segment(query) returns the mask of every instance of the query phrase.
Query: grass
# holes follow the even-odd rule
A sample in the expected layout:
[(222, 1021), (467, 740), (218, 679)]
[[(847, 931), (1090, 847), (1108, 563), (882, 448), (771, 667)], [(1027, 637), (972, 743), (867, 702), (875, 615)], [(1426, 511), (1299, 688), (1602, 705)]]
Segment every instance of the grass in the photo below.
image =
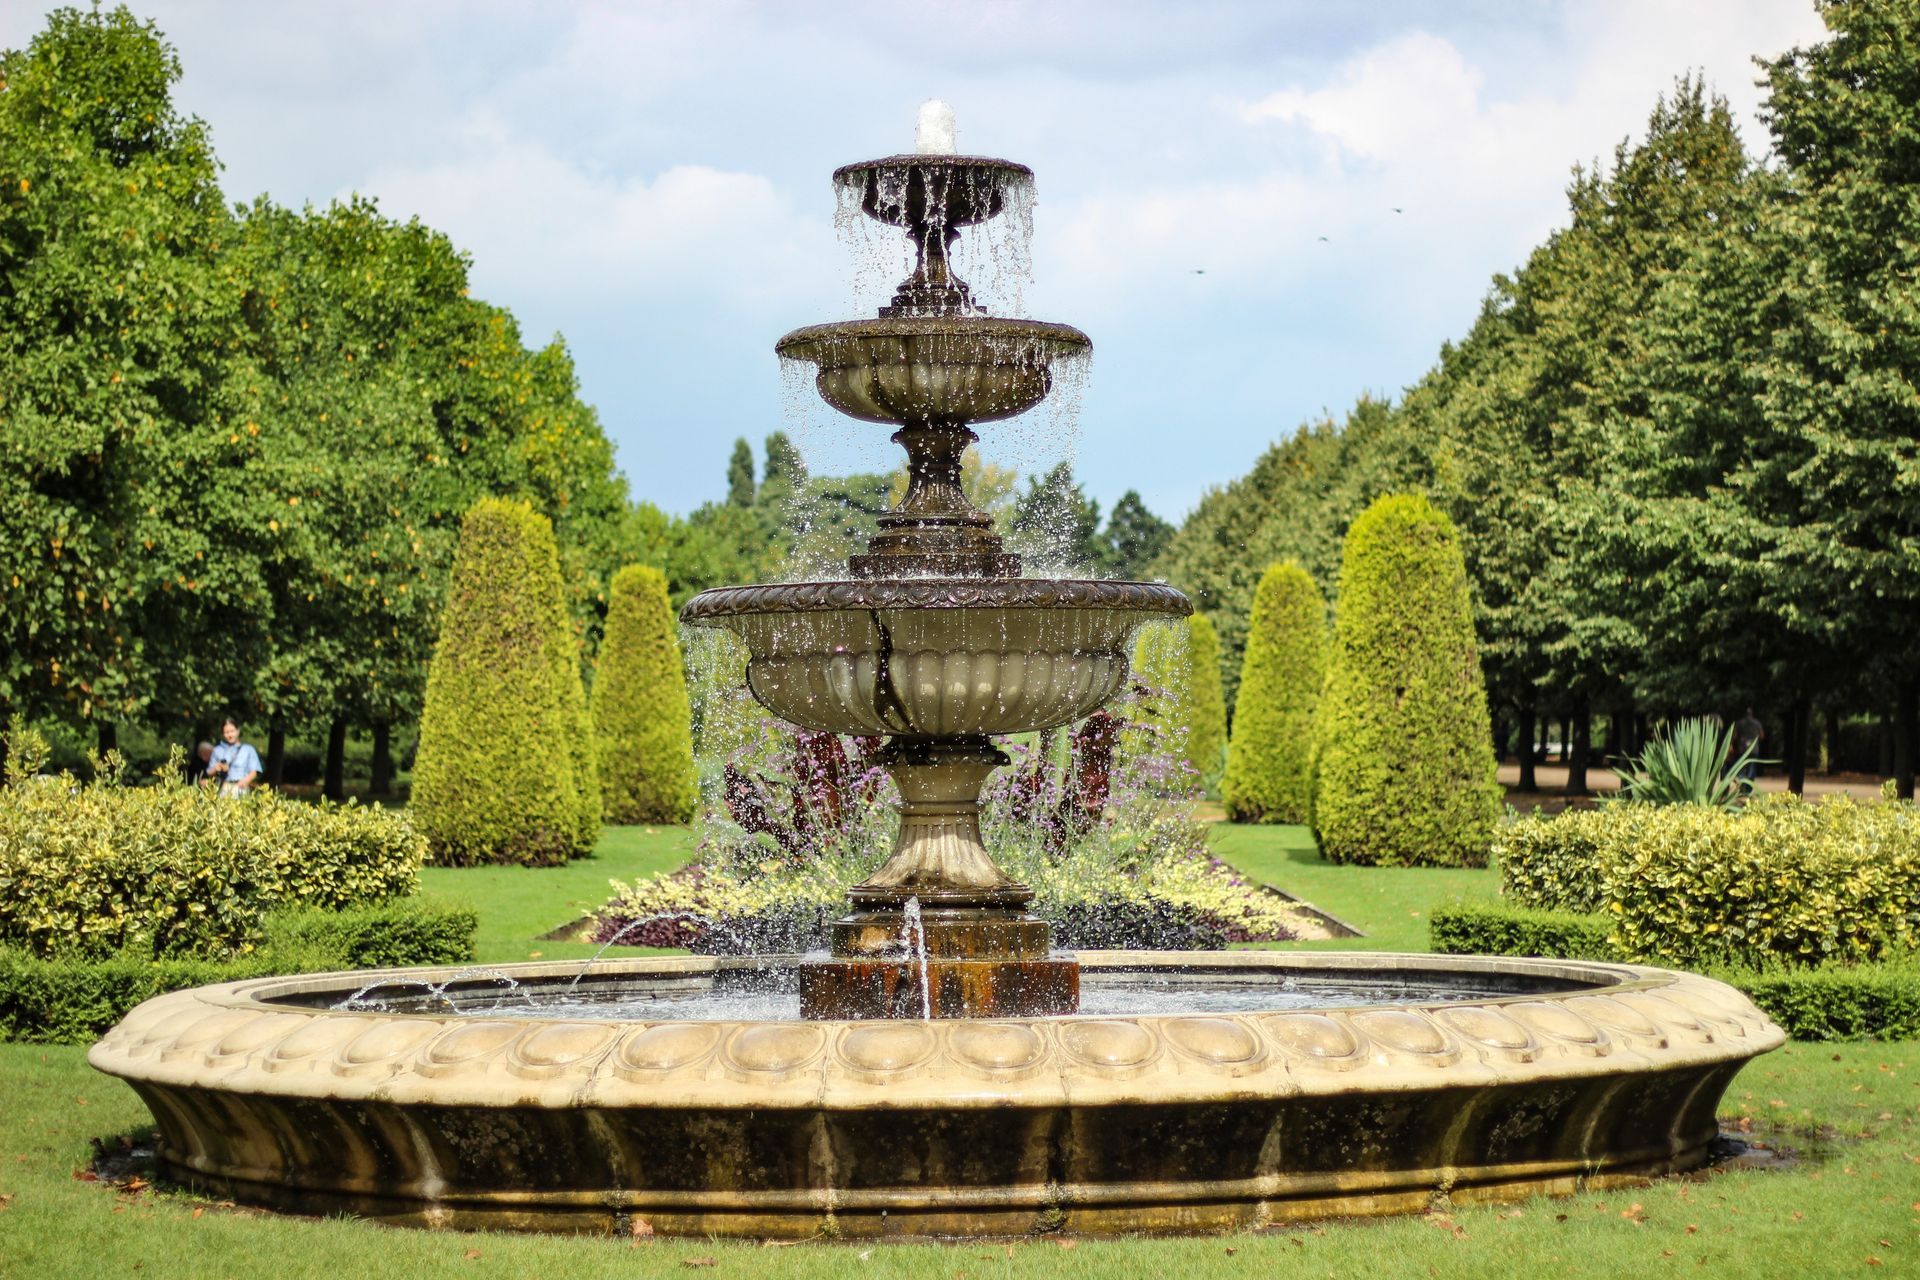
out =
[[(74, 1179), (89, 1159), (90, 1139), (146, 1134), (149, 1117), (131, 1090), (89, 1071), (82, 1047), (0, 1046), (0, 1278), (182, 1277), (393, 1278), (751, 1275), (758, 1280), (869, 1274), (918, 1280), (1176, 1276), (1499, 1277), (1739, 1274), (1769, 1277), (1920, 1274), (1920, 1042), (1883, 1045), (1793, 1045), (1746, 1068), (1722, 1104), (1723, 1122), (1803, 1155), (1794, 1170), (1716, 1173), (1624, 1191), (1410, 1219), (1286, 1228), (1222, 1237), (1117, 1241), (1032, 1241), (892, 1246), (817, 1244), (777, 1249), (715, 1241), (620, 1241), (407, 1232), (356, 1222), (261, 1215), (174, 1192), (134, 1191)], [(689, 854), (688, 836), (678, 829), (610, 829), (593, 858), (564, 868), (432, 870), (426, 888), (479, 908), (483, 961), (590, 953), (591, 947), (535, 940), (605, 899), (605, 881), (672, 867)], [(1349, 868), (1322, 863), (1303, 829), (1222, 826), (1214, 832), (1217, 851), (1251, 875), (1297, 894), (1369, 932), (1360, 942), (1283, 945), (1425, 949), (1425, 913), (1440, 900), (1492, 894), (1491, 872)]]
[[(690, 858), (694, 843), (687, 827), (606, 827), (592, 856), (559, 867), (537, 868), (506, 866), (425, 869), (421, 876), (424, 894), (472, 906), (479, 916), (475, 958), (482, 964), (499, 964), (536, 958), (559, 959), (590, 956), (599, 948), (593, 944), (540, 940), (542, 936), (602, 906), (611, 896), (609, 879), (632, 880), (678, 867)], [(619, 947), (609, 953), (647, 954), (647, 949)]]
[(1216, 854), (1252, 878), (1285, 890), (1361, 930), (1366, 937), (1268, 945), (1281, 948), (1427, 951), (1427, 915), (1439, 903), (1497, 896), (1497, 873), (1489, 869), (1351, 867), (1323, 861), (1309, 830), (1303, 826), (1266, 826), (1220, 823), (1211, 828), (1210, 842)]

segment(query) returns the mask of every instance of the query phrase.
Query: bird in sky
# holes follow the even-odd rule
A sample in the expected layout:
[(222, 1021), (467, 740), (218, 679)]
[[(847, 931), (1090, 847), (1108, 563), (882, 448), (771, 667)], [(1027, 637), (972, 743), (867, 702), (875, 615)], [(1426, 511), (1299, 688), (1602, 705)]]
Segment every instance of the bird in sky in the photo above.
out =
[(1317, 237), (1318, 241), (1323, 243), (1328, 242), (1329, 237), (1322, 235)]

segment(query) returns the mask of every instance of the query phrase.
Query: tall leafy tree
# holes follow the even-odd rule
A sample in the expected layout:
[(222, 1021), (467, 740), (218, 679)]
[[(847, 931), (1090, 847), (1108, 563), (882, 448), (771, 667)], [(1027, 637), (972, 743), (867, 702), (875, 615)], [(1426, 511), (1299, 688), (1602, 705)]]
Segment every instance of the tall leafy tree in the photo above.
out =
[(1026, 487), (1015, 500), (1009, 530), (1011, 548), (1031, 561), (1031, 567), (1069, 572), (1098, 572), (1105, 558), (1099, 538), (1100, 514), (1098, 502), (1088, 497), (1074, 476), (1071, 463), (1062, 460), (1041, 477), (1029, 476)]
[(237, 679), (263, 612), (268, 583), (247, 548), (252, 462), (245, 424), (226, 419), (219, 395), (240, 292), (219, 261), (233, 228), (215, 181), (217, 168), (204, 124), (177, 111), (170, 97), (181, 64), (155, 28), (122, 8), (86, 11), (56, 9), (27, 48), (0, 57), (0, 402), (0, 704), (110, 723), (163, 702), (189, 702)]
[(1255, 593), (1237, 704), (1221, 794), (1232, 820), (1244, 822), (1306, 823), (1310, 818), (1312, 794), (1312, 738), (1314, 718), (1324, 680), (1328, 642), (1325, 602), (1310, 575), (1295, 561), (1268, 566)]
[(1149, 568), (1166, 549), (1174, 534), (1174, 527), (1148, 509), (1140, 494), (1130, 489), (1115, 503), (1102, 536), (1102, 568), (1114, 578), (1136, 579), (1146, 574)]

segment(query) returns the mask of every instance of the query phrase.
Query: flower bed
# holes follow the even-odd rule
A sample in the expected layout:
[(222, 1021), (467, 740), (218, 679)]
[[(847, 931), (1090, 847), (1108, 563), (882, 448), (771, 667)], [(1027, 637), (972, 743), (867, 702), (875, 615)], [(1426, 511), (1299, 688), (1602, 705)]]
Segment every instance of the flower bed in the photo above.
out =
[[(1068, 734), (1046, 734), (1011, 748), (1014, 763), (996, 772), (984, 796), (983, 835), (1003, 869), (1035, 890), (1033, 912), (1055, 923), (1054, 944), (1064, 948), (1217, 948), (1239, 942), (1285, 940), (1297, 936), (1302, 917), (1290, 900), (1247, 881), (1208, 853), (1194, 771), (1152, 731), (1100, 712)], [(879, 741), (807, 732), (769, 725), (728, 763), (702, 805), (699, 858), (691, 868), (616, 887), (616, 897), (598, 913), (595, 939), (730, 954), (802, 951), (825, 945), (827, 924), (848, 910), (845, 894), (887, 856), (897, 826), (891, 783), (876, 762)]]

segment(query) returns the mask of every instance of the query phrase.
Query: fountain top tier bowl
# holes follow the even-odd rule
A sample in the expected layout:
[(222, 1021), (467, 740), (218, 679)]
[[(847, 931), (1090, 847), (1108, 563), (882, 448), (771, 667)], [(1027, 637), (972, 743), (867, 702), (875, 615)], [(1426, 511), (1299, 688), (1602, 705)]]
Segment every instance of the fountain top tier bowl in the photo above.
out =
[(929, 229), (954, 231), (1004, 214), (1009, 201), (1031, 196), (1034, 172), (1026, 165), (998, 158), (931, 153), (909, 153), (849, 164), (833, 171), (834, 185), (852, 197), (865, 215), (885, 225), (923, 233)]

